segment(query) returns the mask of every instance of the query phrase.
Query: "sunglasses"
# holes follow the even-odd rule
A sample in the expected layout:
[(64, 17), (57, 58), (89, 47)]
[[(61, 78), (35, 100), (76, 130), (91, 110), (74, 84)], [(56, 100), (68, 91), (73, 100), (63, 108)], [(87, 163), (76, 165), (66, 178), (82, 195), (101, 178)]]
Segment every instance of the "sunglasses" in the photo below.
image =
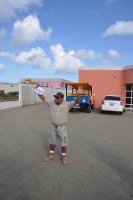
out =
[(59, 99), (61, 97), (55, 96), (56, 99)]

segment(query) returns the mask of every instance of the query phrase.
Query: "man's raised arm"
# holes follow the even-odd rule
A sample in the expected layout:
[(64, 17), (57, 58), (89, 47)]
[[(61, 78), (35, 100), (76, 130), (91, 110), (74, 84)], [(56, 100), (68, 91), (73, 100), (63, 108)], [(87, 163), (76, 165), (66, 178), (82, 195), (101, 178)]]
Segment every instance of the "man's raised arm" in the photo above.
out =
[(83, 86), (79, 86), (77, 93), (78, 93), (77, 97), (74, 101), (74, 106), (79, 102), (81, 94), (83, 94), (84, 91)]
[(46, 98), (44, 97), (46, 96), (40, 95), (38, 94), (39, 97), (44, 103)]
[(45, 98), (47, 98), (43, 95), (45, 94), (45, 90), (43, 88), (39, 87), (35, 88), (34, 90), (39, 97), (43, 102), (45, 102)]

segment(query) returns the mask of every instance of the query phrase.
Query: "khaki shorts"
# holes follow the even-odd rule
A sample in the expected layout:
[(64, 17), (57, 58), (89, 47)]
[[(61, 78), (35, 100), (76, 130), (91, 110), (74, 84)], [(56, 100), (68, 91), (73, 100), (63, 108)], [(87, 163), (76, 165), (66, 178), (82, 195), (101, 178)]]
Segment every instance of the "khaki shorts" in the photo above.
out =
[(49, 144), (54, 144), (54, 145), (56, 144), (58, 139), (59, 139), (61, 146), (64, 147), (69, 145), (69, 140), (67, 134), (67, 129), (66, 125), (57, 125), (51, 124), (50, 128), (49, 139)]

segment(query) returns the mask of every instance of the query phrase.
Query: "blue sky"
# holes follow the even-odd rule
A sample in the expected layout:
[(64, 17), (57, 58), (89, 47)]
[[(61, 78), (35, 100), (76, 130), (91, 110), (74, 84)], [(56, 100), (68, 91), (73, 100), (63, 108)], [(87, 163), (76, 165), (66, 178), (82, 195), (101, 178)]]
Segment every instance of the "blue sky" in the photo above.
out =
[(47, 77), (54, 78), (62, 78), (74, 81), (78, 81), (78, 69), (84, 67), (90, 68), (107, 67), (105, 68), (115, 67), (119, 68), (133, 64), (132, 58), (133, 56), (133, 12), (132, 13), (133, 4), (133, 0), (15, 0), (0, 0), (0, 82), (19, 82), (21, 78), (43, 78)]

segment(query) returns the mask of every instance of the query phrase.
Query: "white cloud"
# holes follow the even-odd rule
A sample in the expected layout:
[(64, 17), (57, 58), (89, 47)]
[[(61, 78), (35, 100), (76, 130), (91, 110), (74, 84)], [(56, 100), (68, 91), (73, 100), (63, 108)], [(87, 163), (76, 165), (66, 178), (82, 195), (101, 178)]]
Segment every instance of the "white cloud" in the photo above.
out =
[(130, 35), (132, 34), (133, 36), (133, 21), (126, 21), (128, 22), (124, 21), (119, 21), (115, 23), (116, 24), (111, 25), (107, 28), (103, 34), (103, 36), (120, 35)]
[(120, 59), (125, 57), (121, 57), (123, 56), (117, 51), (113, 49), (109, 49), (111, 50), (108, 50), (108, 55), (103, 59), (103, 63), (107, 65), (111, 63), (111, 61), (115, 59)]
[(76, 51), (72, 50), (67, 52), (66, 53), (61, 44), (55, 44), (57, 45), (52, 45), (50, 48), (54, 56), (53, 68), (56, 73), (72, 73), (78, 71), (78, 69), (86, 66), (86, 60), (88, 61), (92, 60), (96, 61), (97, 59), (99, 62), (103, 62), (103, 64), (107, 66), (107, 65), (111, 66), (111, 61), (118, 59), (122, 59), (123, 58), (121, 54), (117, 51), (113, 49), (108, 50), (107, 56), (106, 56), (101, 53), (96, 53), (96, 52), (92, 50), (88, 50), (82, 49)]
[(12, 0), (0, 0), (0, 19), (8, 19), (15, 16), (17, 11), (21, 12), (24, 11), (26, 12), (29, 8), (29, 7), (33, 5), (37, 6), (41, 6), (44, 0), (16, 0), (18, 1)]
[(0, 57), (12, 59), (14, 59), (15, 54), (14, 54), (7, 52), (0, 52)]
[(17, 65), (30, 65), (34, 67), (46, 68), (50, 65), (51, 61), (49, 57), (47, 55), (44, 50), (39, 47), (35, 48), (33, 48), (29, 51), (25, 51), (21, 52), (18, 54), (6, 52), (0, 52), (0, 57), (3, 57), (11, 59), (15, 61)]
[(86, 66), (86, 60), (89, 61), (95, 60), (94, 61), (98, 60), (98, 62), (102, 62), (107, 65), (109, 65), (110, 64), (112, 60), (121, 59), (123, 58), (121, 54), (117, 51), (113, 49), (108, 50), (108, 52), (106, 56), (105, 56), (100, 53), (95, 53), (95, 51), (91, 50), (87, 51), (84, 49), (80, 49), (76, 51), (72, 50), (65, 52), (62, 45), (60, 44), (55, 44), (50, 47), (51, 52), (53, 56), (53, 60), (52, 61), (48, 55), (47, 55), (43, 49), (39, 47), (35, 48), (33, 48), (29, 51), (23, 51), (17, 54), (15, 53), (4, 52), (0, 52), (0, 57), (8, 58), (12, 60), (18, 65), (27, 66), (31, 65), (30, 66), (43, 68), (51, 71), (55, 73), (74, 73), (78, 71), (78, 69)]
[(22, 21), (18, 20), (14, 23), (13, 27), (13, 31), (12, 36), (13, 40), (15, 43), (16, 44), (26, 44), (34, 42), (36, 40), (48, 40), (50, 38), (52, 31), (51, 27), (50, 29), (49, 27), (48, 30), (44, 31), (41, 27), (40, 23), (37, 17), (35, 16), (30, 15), (23, 20)]
[(44, 50), (39, 47), (35, 48), (33, 48), (29, 51), (25, 51), (21, 52), (18, 54), (6, 52), (0, 52), (0, 57), (8, 58), (16, 62), (17, 65), (30, 65), (34, 67), (38, 67), (45, 68), (51, 67), (51, 70), (55, 70), (53, 71), (57, 73), (65, 72), (67, 73), (68, 72), (72, 73), (77, 71), (79, 67), (81, 67), (80, 68), (85, 66), (85, 64), (84, 60), (100, 59), (101, 58), (101, 54), (97, 54), (92, 50), (86, 51), (85, 49), (77, 50), (78, 51), (71, 50), (67, 52), (65, 52), (61, 44), (51, 45), (50, 49), (53, 55), (53, 63), (51, 60), (47, 55)]
[(108, 51), (108, 58), (111, 59), (117, 59), (121, 58), (121, 55), (118, 51), (111, 49)]
[(26, 52), (21, 52), (21, 53), (15, 56), (15, 59), (16, 63), (21, 65), (30, 64), (35, 67), (47, 68), (50, 64), (51, 62), (49, 58), (45, 52), (44, 51), (44, 50), (39, 47), (35, 48), (33, 48), (28, 52), (24, 51)]
[(6, 34), (6, 32), (4, 28), (3, 27), (0, 31), (0, 39), (4, 38)]
[(102, 54), (100, 53), (96, 54), (98, 53), (94, 53), (96, 52), (92, 50), (88, 50), (88, 51), (84, 49), (79, 49), (81, 50), (78, 50), (74, 52), (75, 56), (79, 58), (84, 60), (89, 59), (87, 60), (92, 60), (96, 59), (96, 60), (101, 58), (102, 56)]
[(53, 67), (56, 73), (64, 72), (68, 72), (72, 73), (76, 71), (77, 71), (78, 68), (82, 66), (85, 66), (85, 63), (80, 60), (81, 59), (76, 56), (74, 51), (69, 51), (67, 54), (64, 50), (61, 44), (55, 44), (57, 45), (52, 45), (50, 48), (54, 56), (54, 60)]
[(4, 68), (4, 64), (1, 64), (0, 62), (0, 70), (3, 70)]
[(71, 50), (67, 52), (65, 52), (61, 44), (55, 44), (57, 45), (53, 45), (50, 47), (52, 54), (53, 52), (54, 58), (53, 67), (56, 73), (64, 72), (68, 72), (72, 73), (77, 71), (80, 68), (84, 66), (85, 66), (85, 64), (84, 60), (100, 59), (101, 58), (101, 54), (97, 54), (92, 50), (86, 51), (85, 49), (77, 50), (78, 51)]
[(110, 65), (111, 61), (109, 59), (105, 58), (106, 59), (103, 59), (102, 63), (103, 61), (103, 65), (107, 65), (105, 66)]

